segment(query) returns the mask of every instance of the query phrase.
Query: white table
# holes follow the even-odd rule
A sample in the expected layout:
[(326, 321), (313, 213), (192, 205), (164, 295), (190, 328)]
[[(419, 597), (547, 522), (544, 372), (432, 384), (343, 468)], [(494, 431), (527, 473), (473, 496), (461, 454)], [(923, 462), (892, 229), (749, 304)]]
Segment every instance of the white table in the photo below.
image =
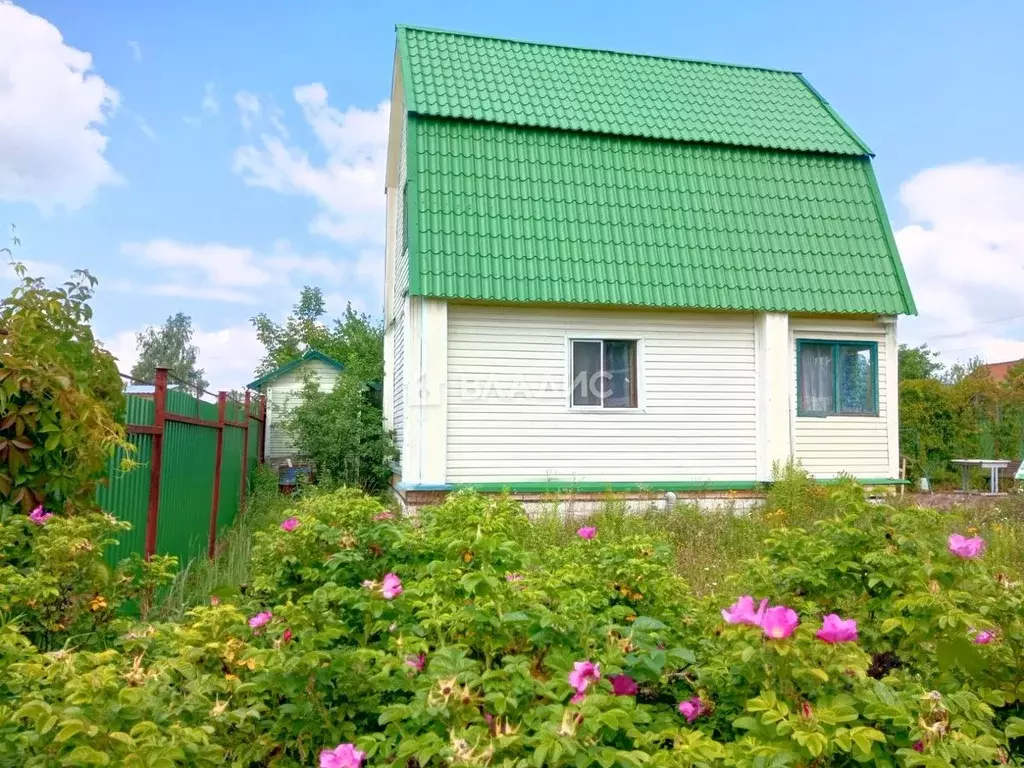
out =
[(1011, 462), (1010, 460), (974, 459), (956, 459), (951, 462), (953, 465), (960, 466), (962, 471), (962, 488), (965, 493), (969, 490), (968, 483), (968, 471), (970, 467), (978, 467), (990, 470), (990, 492), (994, 494), (999, 493), (999, 471), (1006, 468)]

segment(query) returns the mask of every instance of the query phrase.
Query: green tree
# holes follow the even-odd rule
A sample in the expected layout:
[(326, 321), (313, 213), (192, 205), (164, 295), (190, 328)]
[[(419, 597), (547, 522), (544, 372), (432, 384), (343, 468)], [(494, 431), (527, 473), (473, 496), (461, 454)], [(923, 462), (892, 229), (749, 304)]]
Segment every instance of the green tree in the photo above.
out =
[(262, 374), (297, 358), (311, 348), (340, 361), (348, 372), (363, 382), (380, 382), (383, 377), (383, 323), (355, 310), (349, 303), (341, 317), (328, 322), (323, 294), (320, 288), (307, 286), (302, 289), (299, 300), (284, 323), (275, 323), (264, 313), (254, 316), (251, 321), (266, 352), (256, 372)]
[(391, 433), (384, 429), (382, 411), (374, 390), (353, 373), (343, 372), (338, 378), (332, 391), (324, 392), (311, 380), (307, 381), (298, 405), (285, 422), (301, 453), (313, 461), (318, 473), (340, 483), (361, 488), (370, 493), (381, 491), (389, 485), (391, 474), (391, 463), (397, 456)]
[(91, 505), (97, 483), (103, 477), (109, 457), (116, 447), (129, 447), (118, 419), (124, 408), (123, 386), (113, 356), (96, 341), (91, 328), (92, 309), (89, 304), (97, 281), (86, 271), (76, 271), (60, 287), (50, 288), (40, 279), (29, 277), (24, 265), (13, 265), (20, 282), (0, 304), (0, 415), (0, 502), (27, 508), (45, 502), (53, 508), (68, 502)]
[(910, 347), (905, 344), (900, 344), (898, 351), (898, 377), (900, 381), (909, 380), (938, 378), (941, 374), (943, 367), (937, 358), (939, 353), (930, 349), (926, 343), (916, 347)]
[(157, 367), (166, 367), (172, 377), (185, 384), (199, 396), (208, 385), (204, 375), (205, 371), (198, 367), (199, 348), (192, 343), (194, 333), (190, 317), (180, 312), (168, 317), (161, 327), (148, 327), (135, 335), (139, 358), (130, 371), (132, 377), (141, 381), (153, 381)]

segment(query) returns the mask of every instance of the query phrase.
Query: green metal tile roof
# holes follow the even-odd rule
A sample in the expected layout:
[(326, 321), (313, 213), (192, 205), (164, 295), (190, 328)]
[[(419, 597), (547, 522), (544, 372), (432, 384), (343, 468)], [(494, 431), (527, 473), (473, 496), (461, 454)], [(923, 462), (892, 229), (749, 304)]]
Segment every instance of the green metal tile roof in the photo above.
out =
[(344, 369), (344, 365), (338, 361), (314, 349), (309, 349), (302, 356), (283, 364), (259, 377), (247, 385), (249, 389), (258, 390), (261, 386), (290, 372), (309, 360), (318, 360), (340, 371)]
[(833, 313), (903, 314), (916, 312), (867, 157), (784, 152), (637, 139), (412, 116), (409, 129), (410, 195), (410, 289), (413, 294), (474, 300), (605, 304)]
[(627, 136), (854, 155), (870, 154), (869, 150), (799, 73), (516, 41), (400, 26), (397, 31), (407, 111), (421, 115)]

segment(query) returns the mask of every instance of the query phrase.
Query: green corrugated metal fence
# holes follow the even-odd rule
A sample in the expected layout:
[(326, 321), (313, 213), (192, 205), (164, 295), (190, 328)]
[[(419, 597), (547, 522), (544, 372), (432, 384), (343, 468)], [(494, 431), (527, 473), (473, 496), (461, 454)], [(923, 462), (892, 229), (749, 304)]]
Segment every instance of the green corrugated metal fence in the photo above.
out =
[[(132, 553), (175, 555), (183, 568), (190, 561), (211, 551), (217, 535), (232, 524), (244, 500), (245, 490), (260, 460), (263, 428), (263, 406), (257, 402), (237, 403), (222, 393), (216, 403), (207, 402), (185, 392), (168, 387), (166, 372), (159, 370), (153, 394), (127, 394), (126, 424), (130, 442), (137, 448), (130, 456), (137, 466), (127, 471), (121, 469), (123, 452), (111, 458), (108, 467), (108, 484), (100, 488), (96, 499), (102, 508), (133, 526), (120, 536), (120, 546), (107, 550), (108, 561), (113, 564)], [(219, 478), (216, 470), (219, 435), (221, 455)], [(216, 500), (216, 526), (211, 539), (211, 524)], [(154, 453), (160, 453), (159, 466), (154, 461)]]

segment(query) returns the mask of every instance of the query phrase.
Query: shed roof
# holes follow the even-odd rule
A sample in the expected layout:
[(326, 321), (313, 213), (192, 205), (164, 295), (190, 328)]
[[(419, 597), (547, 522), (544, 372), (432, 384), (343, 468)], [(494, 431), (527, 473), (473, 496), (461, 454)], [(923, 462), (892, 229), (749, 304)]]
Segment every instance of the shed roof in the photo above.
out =
[(296, 369), (304, 363), (311, 360), (318, 360), (340, 371), (345, 369), (343, 364), (336, 360), (316, 350), (309, 349), (302, 356), (280, 366), (264, 374), (248, 384), (248, 388), (256, 390), (273, 380)]
[(829, 313), (914, 314), (916, 310), (871, 166), (869, 150), (810, 85), (797, 73), (521, 42), (399, 26), (398, 45), (408, 118), (409, 293), (453, 299)]

